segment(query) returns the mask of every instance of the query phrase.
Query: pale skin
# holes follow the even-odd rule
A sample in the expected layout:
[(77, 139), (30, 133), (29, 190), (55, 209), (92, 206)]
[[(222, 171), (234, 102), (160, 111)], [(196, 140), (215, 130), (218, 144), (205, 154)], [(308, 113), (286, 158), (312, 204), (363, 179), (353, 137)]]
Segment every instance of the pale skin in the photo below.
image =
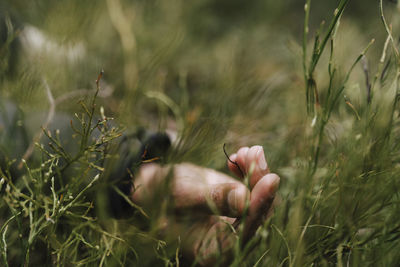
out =
[[(162, 167), (157, 164), (147, 164), (142, 166), (135, 180), (136, 189), (132, 194), (132, 200), (146, 208), (152, 202), (156, 186), (163, 184), (168, 180), (175, 213), (160, 219), (160, 230), (169, 233), (175, 238), (179, 236), (182, 242), (182, 251), (185, 256), (194, 259), (201, 265), (210, 265), (217, 260), (216, 254), (223, 255), (224, 262), (229, 262), (234, 242), (240, 234), (242, 247), (253, 237), (257, 229), (271, 213), (273, 201), (280, 182), (279, 176), (269, 171), (262, 146), (254, 146), (250, 147), (241, 147), (236, 153), (231, 155), (227, 163), (229, 169), (237, 179), (220, 172), (188, 163), (183, 163), (167, 167)], [(243, 183), (246, 176), (248, 180), (248, 187)]]

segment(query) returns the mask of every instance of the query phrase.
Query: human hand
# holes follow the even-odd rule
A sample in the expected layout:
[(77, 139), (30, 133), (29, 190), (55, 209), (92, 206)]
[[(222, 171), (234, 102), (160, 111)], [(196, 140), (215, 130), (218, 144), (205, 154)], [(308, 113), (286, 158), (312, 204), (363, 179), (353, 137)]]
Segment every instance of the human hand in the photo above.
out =
[[(241, 147), (236, 153), (230, 156), (228, 167), (242, 182), (227, 175), (211, 169), (201, 167), (188, 163), (183, 163), (168, 167), (162, 167), (156, 164), (149, 164), (142, 166), (135, 180), (136, 189), (132, 194), (132, 199), (146, 208), (154, 200), (155, 194), (161, 185), (167, 185), (170, 190), (175, 212), (160, 220), (160, 229), (175, 237), (180, 236), (184, 255), (188, 257), (195, 258), (197, 262), (203, 265), (208, 265), (214, 263), (220, 254), (228, 262), (237, 236), (235, 232), (243, 222), (243, 226), (240, 236), (241, 246), (245, 245), (251, 238), (270, 212), (272, 204), (280, 179), (277, 175), (270, 172), (261, 146)], [(247, 177), (250, 191), (242, 181)]]

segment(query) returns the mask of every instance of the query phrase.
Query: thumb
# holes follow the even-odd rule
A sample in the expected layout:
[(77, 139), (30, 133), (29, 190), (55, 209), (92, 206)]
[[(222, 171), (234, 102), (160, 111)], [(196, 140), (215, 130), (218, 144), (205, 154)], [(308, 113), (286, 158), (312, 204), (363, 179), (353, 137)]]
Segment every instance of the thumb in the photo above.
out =
[(192, 182), (190, 183), (181, 183), (175, 186), (174, 195), (175, 208), (179, 210), (185, 210), (189, 209), (195, 211), (201, 211), (210, 214), (215, 214), (232, 217), (238, 217), (242, 215), (250, 196), (249, 191), (244, 185), (238, 182), (234, 183), (225, 183), (200, 185)]

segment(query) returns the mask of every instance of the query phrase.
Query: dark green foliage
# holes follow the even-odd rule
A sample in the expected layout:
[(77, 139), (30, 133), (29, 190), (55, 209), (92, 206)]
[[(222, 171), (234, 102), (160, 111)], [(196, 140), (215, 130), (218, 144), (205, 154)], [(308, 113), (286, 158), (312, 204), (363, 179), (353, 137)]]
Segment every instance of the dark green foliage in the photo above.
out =
[[(282, 178), (274, 216), (267, 220), (246, 248), (240, 250), (239, 241), (233, 252), (233, 266), (397, 266), (400, 261), (400, 168), (399, 51), (399, 5), (389, 1), (368, 4), (364, 1), (213, 1), (125, 1), (121, 0), (91, 1), (13, 1), (0, 2), (0, 125), (8, 125), (0, 129), (0, 243), (1, 265), (122, 266), (183, 266), (179, 235), (169, 240), (159, 233), (157, 222), (168, 211), (163, 204), (170, 200), (167, 190), (158, 193), (152, 210), (144, 210), (126, 197), (128, 190), (117, 183), (131, 179), (127, 167), (134, 175), (145, 149), (136, 139), (127, 138), (132, 132), (145, 142), (153, 137), (136, 135), (143, 127), (155, 132), (168, 129), (176, 132), (178, 138), (161, 161), (173, 163), (187, 161), (226, 172), (223, 144), (229, 154), (244, 145), (263, 144), (271, 171), (278, 173)], [(57, 46), (38, 52), (32, 47), (23, 51), (19, 37), (23, 25), (35, 25)], [(109, 193), (126, 199), (114, 211)], [(51, 118), (52, 111), (69, 119), (46, 123), (46, 118)], [(100, 67), (106, 70), (101, 85), (93, 82)], [(74, 47), (83, 53), (72, 59), (65, 55)], [(120, 213), (124, 204), (132, 212), (117, 218), (113, 212)], [(26, 156), (32, 144), (36, 148)]]

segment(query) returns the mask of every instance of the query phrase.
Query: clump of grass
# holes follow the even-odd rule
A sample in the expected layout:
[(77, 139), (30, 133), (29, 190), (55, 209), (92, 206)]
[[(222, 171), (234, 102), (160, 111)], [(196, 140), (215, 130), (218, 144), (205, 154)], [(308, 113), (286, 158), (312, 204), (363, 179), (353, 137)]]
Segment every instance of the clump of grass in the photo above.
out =
[[(399, 172), (396, 154), (398, 147), (398, 115), (399, 61), (397, 43), (393, 41), (391, 29), (386, 22), (380, 0), (380, 13), (388, 37), (383, 47), (380, 60), (376, 65), (376, 74), (370, 77), (370, 70), (364, 65), (366, 83), (364, 96), (357, 107), (344, 95), (354, 81), (352, 71), (360, 65), (360, 61), (366, 58), (368, 49), (375, 41), (371, 40), (354, 60), (342, 78), (338, 70), (347, 67), (335, 65), (336, 37), (344, 10), (349, 1), (341, 0), (327, 29), (323, 23), (316, 33), (310, 59), (307, 55), (308, 35), (308, 19), (310, 15), (311, 2), (306, 0), (303, 49), (303, 64), (307, 109), (310, 118), (305, 144), (306, 153), (297, 171), (293, 173), (296, 180), (284, 189), (283, 206), (276, 217), (272, 221), (266, 247), (271, 249), (266, 257), (265, 263), (293, 266), (334, 264), (339, 266), (376, 265), (395, 266), (399, 259), (395, 252), (399, 247), (399, 243), (395, 241), (399, 234), (398, 213), (398, 180)], [(318, 65), (318, 72), (327, 71), (329, 79), (328, 87), (319, 87), (314, 75)], [(329, 54), (327, 64), (321, 65), (321, 56), (324, 52)], [(345, 120), (350, 120), (350, 125), (344, 126)]]
[[(10, 168), (14, 162), (8, 162), (8, 168), (0, 169), (3, 200), (0, 207), (3, 215), (9, 217), (4, 222), (1, 228), (2, 242), (0, 246), (2, 253), (2, 265), (7, 266), (41, 264), (45, 263), (57, 265), (79, 265), (94, 264), (107, 265), (111, 262), (125, 264), (137, 258), (137, 253), (125, 238), (120, 236), (115, 227), (115, 221), (106, 226), (97, 217), (93, 210), (95, 197), (93, 188), (99, 188), (99, 184), (104, 183), (104, 165), (111, 153), (109, 151), (113, 141), (121, 135), (121, 129), (110, 126), (109, 119), (102, 113), (100, 119), (95, 120), (96, 105), (95, 101), (100, 88), (99, 83), (104, 72), (101, 72), (96, 82), (96, 90), (88, 104), (81, 100), (82, 113), (75, 116), (75, 122), (71, 121), (71, 126), (75, 135), (79, 140), (79, 146), (75, 154), (71, 154), (61, 144), (59, 133), (42, 129), (49, 142), (48, 148), (39, 142), (35, 145), (41, 153), (39, 166), (29, 166), (26, 161), (22, 159), (25, 170), (20, 176), (12, 176)], [(132, 255), (132, 259), (126, 259), (127, 255)], [(114, 248), (118, 245), (119, 249)]]
[[(265, 28), (253, 32), (249, 22), (243, 30), (233, 28), (219, 39), (211, 33), (203, 44), (198, 36), (206, 26), (187, 26), (187, 17), (162, 17), (158, 22), (150, 18), (185, 10), (201, 14), (199, 4), (175, 3), (154, 8), (153, 4), (131, 4), (138, 14), (134, 21), (139, 23), (124, 36), (117, 14), (122, 12), (117, 0), (96, 7), (97, 17), (105, 17), (114, 10), (111, 27), (118, 28), (115, 34), (96, 19), (106, 36), (135, 40), (119, 50), (105, 40), (99, 52), (104, 59), (112, 50), (112, 58), (117, 58), (113, 74), (123, 73), (121, 81), (116, 78), (109, 81), (117, 86), (117, 97), (122, 111), (120, 115), (126, 122), (151, 121), (156, 116), (161, 130), (170, 119), (174, 122), (180, 138), (171, 162), (190, 161), (222, 170), (226, 159), (221, 145), (227, 141), (229, 152), (239, 145), (263, 144), (272, 170), (281, 175), (282, 181), (274, 217), (266, 221), (246, 247), (242, 248), (238, 239), (233, 251), (233, 266), (371, 265), (394, 266), (399, 262), (400, 213), (398, 192), (400, 127), (398, 100), (399, 66), (398, 44), (394, 41), (395, 32), (385, 18), (380, 0), (380, 11), (385, 39), (366, 42), (353, 57), (352, 64), (339, 64), (339, 52), (343, 45), (352, 46), (352, 41), (340, 42), (340, 35), (346, 24), (346, 10), (353, 1), (340, 0), (329, 23), (322, 23), (310, 43), (310, 22), (316, 14), (312, 8), (319, 4), (306, 0), (301, 65), (303, 72), (299, 81), (287, 54), (281, 53), (271, 67), (257, 61), (261, 52), (254, 52), (261, 47), (276, 47), (262, 38)], [(1, 170), (0, 237), (1, 265), (8, 265), (153, 265), (179, 265), (181, 249), (179, 236), (172, 240), (164, 240), (157, 235), (157, 215), (167, 211), (155, 212), (143, 210), (131, 203), (136, 212), (131, 218), (117, 219), (109, 217), (106, 195), (108, 188), (118, 189), (109, 179), (108, 160), (116, 158), (113, 148), (123, 130), (111, 126), (107, 117), (98, 112), (95, 102), (100, 87), (98, 82), (92, 99), (81, 102), (82, 111), (74, 117), (72, 127), (77, 143), (74, 154), (64, 147), (57, 132), (42, 131), (50, 145), (37, 144), (38, 160), (24, 163), (20, 174), (11, 170), (18, 163), (11, 160)], [(282, 83), (266, 83), (264, 75), (274, 72), (277, 67), (287, 72)], [(180, 33), (161, 40), (157, 34), (170, 30), (166, 25), (176, 26)], [(371, 50), (381, 44), (378, 61), (371, 61)], [(301, 94), (306, 96), (300, 105), (297, 97)], [(166, 193), (159, 196), (161, 202), (169, 197)], [(54, 18), (59, 15), (60, 8), (52, 12)], [(208, 14), (212, 25), (216, 23), (212, 14)], [(36, 79), (25, 76), (26, 84)], [(275, 4), (277, 13), (284, 4)], [(272, 75), (271, 80), (279, 80), (280, 75)], [(255, 0), (254, 9), (263, 6)], [(60, 80), (66, 83), (71, 80), (67, 76)], [(238, 40), (237, 35), (243, 37), (243, 46)], [(354, 92), (358, 86), (362, 89), (358, 94)], [(134, 70), (134, 80), (128, 75)], [(6, 81), (12, 85), (22, 82)], [(250, 71), (253, 63), (259, 64)], [(146, 18), (153, 23), (145, 24)], [(306, 89), (300, 93), (299, 87)]]

